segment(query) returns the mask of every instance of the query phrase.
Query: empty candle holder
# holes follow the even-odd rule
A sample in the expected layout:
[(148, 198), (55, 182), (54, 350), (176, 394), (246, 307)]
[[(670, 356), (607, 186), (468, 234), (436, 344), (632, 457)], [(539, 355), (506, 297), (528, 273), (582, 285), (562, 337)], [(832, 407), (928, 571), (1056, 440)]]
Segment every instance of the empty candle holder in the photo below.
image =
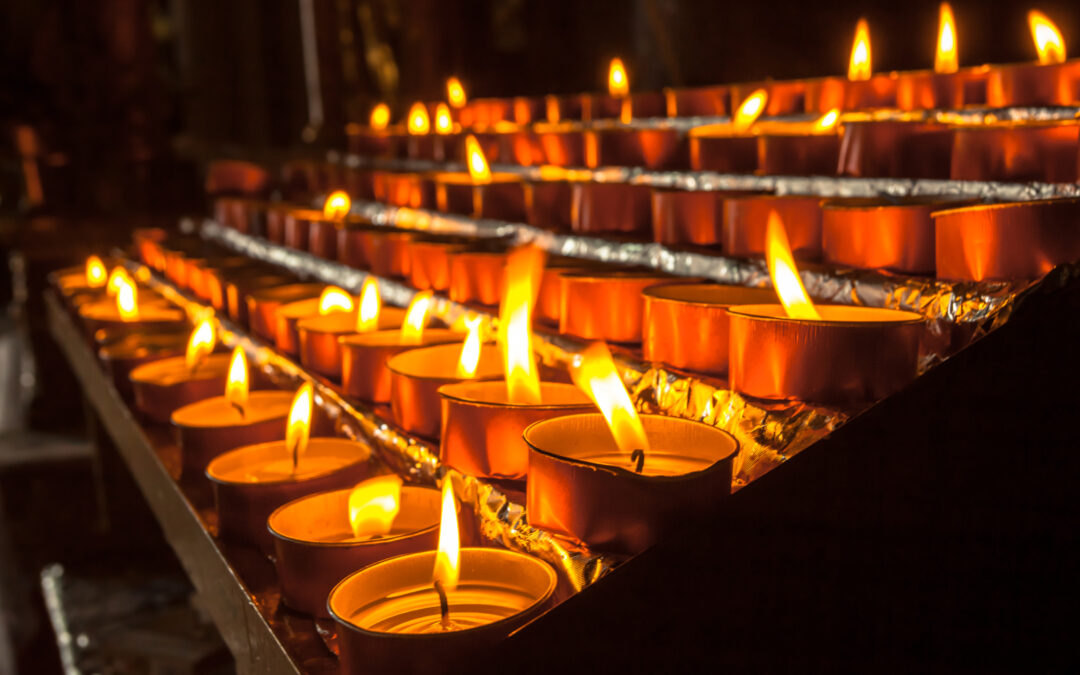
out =
[(450, 260), (452, 255), (467, 250), (466, 239), (436, 239), (430, 240), (418, 238), (408, 244), (408, 281), (410, 286), (419, 290), (446, 291), (450, 285)]
[(532, 226), (551, 231), (569, 230), (572, 220), (573, 183), (566, 180), (527, 180), (523, 183), (524, 195), (525, 222)]
[(986, 87), (987, 104), (991, 107), (1024, 106), (1073, 106), (1080, 98), (1080, 60), (1074, 59), (1059, 63), (1027, 63), (996, 65), (989, 69)]
[(661, 244), (678, 245), (714, 246), (721, 242), (721, 233), (723, 193), (714, 191), (694, 191), (660, 188), (653, 188), (651, 192), (653, 240)]
[(813, 124), (761, 124), (757, 135), (758, 169), (766, 175), (815, 175), (828, 176), (837, 174), (842, 127), (838, 124), (822, 129), (813, 128)]
[(584, 158), (586, 167), (595, 168), (605, 166), (622, 166), (641, 167), (653, 170), (683, 169), (689, 165), (689, 148), (685, 133), (670, 127), (612, 126), (588, 129), (584, 134)]

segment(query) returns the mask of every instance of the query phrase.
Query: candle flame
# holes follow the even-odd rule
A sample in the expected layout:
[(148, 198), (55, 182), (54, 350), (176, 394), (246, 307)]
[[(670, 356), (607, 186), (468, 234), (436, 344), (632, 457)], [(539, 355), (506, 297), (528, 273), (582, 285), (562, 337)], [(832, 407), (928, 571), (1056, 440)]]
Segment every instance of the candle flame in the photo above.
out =
[(406, 316), (401, 329), (402, 342), (406, 344), (421, 344), (424, 328), (431, 305), (433, 295), (432, 291), (423, 291), (414, 296), (406, 311)]
[(138, 318), (137, 291), (135, 284), (129, 277), (125, 277), (116, 295), (116, 301), (117, 307), (121, 320), (126, 321), (132, 321)]
[(509, 402), (521, 404), (541, 404), (539, 374), (532, 346), (531, 315), (543, 271), (545, 255), (542, 249), (531, 244), (514, 249), (508, 257), (504, 275), (505, 286), (501, 304), (498, 336), (504, 359)]
[(400, 509), (400, 496), (402, 481), (400, 477), (394, 474), (389, 474), (366, 480), (356, 485), (348, 495), (348, 516), (353, 535), (358, 539), (363, 539), (386, 535), (391, 531), (395, 519)]
[(944, 74), (955, 73), (958, 69), (958, 59), (955, 22), (951, 6), (946, 1), (940, 4), (939, 15), (939, 34), (934, 68), (935, 72)]
[(200, 322), (190, 336), (185, 355), (186, 366), (189, 371), (194, 370), (202, 359), (213, 351), (216, 341), (216, 336), (212, 322), (208, 319)]
[(319, 315), (326, 315), (337, 312), (345, 312), (352, 311), (354, 305), (352, 297), (346, 291), (334, 286), (330, 286), (323, 290), (319, 298), (318, 311)]
[(436, 108), (435, 121), (435, 129), (436, 133), (444, 135), (453, 132), (453, 124), (449, 108), (445, 103), (439, 103)]
[(815, 131), (827, 131), (833, 129), (839, 121), (840, 111), (835, 108), (830, 110), (819, 118), (814, 124)]
[(460, 355), (457, 370), (458, 378), (473, 378), (477, 371), (481, 348), (481, 340), (480, 331), (482, 324), (482, 318), (478, 316), (465, 319), (465, 325), (468, 332)]
[(238, 346), (232, 351), (225, 391), (225, 398), (233, 406), (243, 410), (247, 403), (249, 390), (248, 377), (248, 367), (246, 355), (242, 348)]
[(848, 79), (852, 81), (869, 80), (872, 72), (871, 48), (868, 24), (865, 19), (860, 18), (857, 24), (849, 65)]
[(86, 261), (85, 270), (85, 274), (87, 285), (92, 288), (98, 288), (104, 286), (107, 280), (107, 273), (106, 268), (101, 258), (95, 255), (91, 255)]
[(467, 135), (465, 143), (467, 164), (470, 177), (474, 183), (482, 184), (486, 184), (490, 183), (492, 178), (489, 166), (483, 151), (479, 143), (473, 135)]
[(385, 103), (380, 102), (371, 110), (369, 121), (369, 125), (372, 129), (379, 130), (385, 130), (389, 124), (391, 115), (389, 106)]
[(433, 581), (441, 583), (444, 590), (448, 592), (454, 590), (457, 586), (459, 575), (460, 546), (455, 498), (451, 483), (451, 479), (448, 474), (444, 479), (442, 490), (442, 501), (441, 520), (438, 547), (433, 574)]
[(430, 121), (427, 109), (423, 103), (417, 102), (412, 105), (409, 112), (407, 124), (408, 133), (412, 135), (424, 135), (430, 133)]
[(1066, 58), (1066, 50), (1063, 37), (1054, 23), (1044, 14), (1037, 10), (1031, 10), (1028, 14), (1029, 25), (1038, 53), (1039, 63), (1045, 65), (1065, 62)]
[(300, 457), (305, 453), (309, 441), (313, 403), (313, 386), (310, 382), (306, 382), (298, 388), (291, 405), (287, 424), (285, 445), (287, 451), (293, 459), (293, 472), (297, 469)]
[(111, 297), (116, 295), (125, 284), (131, 284), (132, 280), (126, 269), (118, 266), (113, 269), (109, 275), (106, 284), (106, 292)]
[(738, 132), (744, 132), (750, 129), (763, 112), (768, 98), (767, 90), (759, 89), (751, 93), (740, 105), (736, 113), (732, 122), (733, 128)]
[(575, 384), (591, 398), (603, 414), (617, 445), (622, 452), (630, 453), (636, 450), (649, 451), (649, 442), (642, 424), (606, 345), (600, 341), (589, 345), (571, 367), (571, 375)]
[(460, 80), (456, 77), (449, 77), (446, 82), (447, 94), (447, 100), (452, 107), (457, 108), (461, 108), (466, 104), (467, 98), (465, 90)]
[(766, 257), (770, 275), (775, 291), (789, 318), (797, 319), (820, 320), (821, 318), (808, 295), (799, 276), (798, 270), (794, 262), (785, 228), (781, 219), (775, 212), (770, 212), (766, 234)]
[(351, 206), (351, 200), (347, 192), (343, 190), (336, 190), (329, 195), (324, 202), (323, 213), (325, 218), (329, 220), (341, 220), (349, 213)]
[(368, 276), (363, 283), (360, 296), (360, 306), (357, 315), (357, 324), (356, 329), (359, 334), (373, 331), (377, 329), (381, 305), (378, 283), (374, 277)]
[(608, 86), (609, 94), (614, 97), (625, 97), (629, 95), (629, 83), (627, 73), (624, 65), (620, 58), (614, 58), (610, 61), (608, 80)]

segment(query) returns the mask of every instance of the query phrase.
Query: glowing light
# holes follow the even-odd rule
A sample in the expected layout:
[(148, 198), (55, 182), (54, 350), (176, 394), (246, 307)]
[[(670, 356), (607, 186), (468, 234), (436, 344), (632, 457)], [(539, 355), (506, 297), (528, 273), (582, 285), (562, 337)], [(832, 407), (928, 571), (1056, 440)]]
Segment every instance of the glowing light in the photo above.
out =
[(114, 268), (108, 277), (106, 284), (106, 292), (111, 297), (116, 295), (125, 284), (133, 284), (133, 281), (125, 268), (119, 266)]
[(406, 316), (401, 329), (402, 342), (406, 344), (421, 344), (424, 328), (431, 306), (433, 295), (432, 291), (424, 291), (416, 294), (407, 309)]
[(620, 58), (613, 58), (609, 64), (608, 86), (609, 94), (614, 97), (624, 97), (629, 95), (629, 83), (627, 73), (624, 65)]
[(377, 281), (369, 275), (363, 283), (360, 296), (360, 306), (357, 315), (357, 324), (356, 329), (359, 334), (373, 331), (378, 328), (378, 321), (381, 308), (381, 303)]
[(446, 82), (447, 94), (447, 100), (452, 107), (457, 108), (461, 108), (466, 104), (467, 100), (466, 92), (460, 80), (456, 77), (449, 77)]
[(293, 471), (297, 469), (299, 459), (305, 452), (309, 442), (313, 402), (313, 385), (307, 381), (298, 389), (291, 404), (287, 425), (285, 446), (293, 461)]
[(1048, 64), (1063, 63), (1066, 59), (1066, 49), (1063, 37), (1054, 23), (1044, 14), (1037, 10), (1031, 10), (1028, 14), (1029, 25), (1038, 53), (1039, 63), (1044, 65)]
[(480, 331), (482, 324), (482, 317), (465, 318), (465, 325), (468, 332), (460, 355), (457, 370), (458, 377), (465, 378), (473, 378), (477, 370), (481, 348), (481, 340)]
[(857, 25), (850, 58), (848, 74), (848, 79), (852, 81), (869, 80), (872, 72), (872, 62), (869, 29), (865, 19), (859, 19)]
[(607, 346), (603, 343), (592, 343), (580, 354), (580, 358), (571, 369), (571, 375), (576, 385), (588, 394), (603, 414), (619, 449), (624, 452), (631, 453), (636, 450), (649, 451), (649, 442), (640, 419), (618, 372)]
[(439, 103), (436, 108), (435, 121), (435, 129), (436, 133), (444, 135), (453, 132), (453, 123), (449, 109), (445, 103)]
[(86, 261), (85, 270), (85, 276), (87, 284), (90, 288), (99, 288), (105, 285), (107, 280), (107, 273), (106, 268), (101, 258), (95, 255), (91, 255)]
[(438, 547), (433, 574), (433, 581), (440, 583), (445, 591), (449, 592), (457, 587), (459, 572), (460, 546), (455, 499), (449, 474), (444, 479), (442, 490), (442, 508)]
[(116, 302), (119, 315), (122, 321), (132, 321), (138, 319), (137, 290), (135, 284), (128, 276), (120, 287), (116, 295)]
[(379, 130), (385, 130), (389, 125), (391, 113), (388, 105), (380, 102), (370, 112), (369, 125), (372, 129)]
[(763, 89), (758, 89), (751, 93), (740, 105), (732, 121), (732, 125), (735, 131), (740, 132), (744, 132), (750, 129), (763, 112), (765, 108), (768, 97), (767, 92)]
[(466, 137), (465, 145), (467, 162), (468, 169), (472, 182), (478, 184), (487, 184), (491, 182), (492, 178), (488, 163), (481, 147), (479, 143), (474, 136), (470, 135)]
[(225, 398), (231, 405), (242, 411), (246, 406), (249, 392), (247, 359), (245, 353), (241, 347), (235, 347), (231, 355), (225, 392)]
[(939, 10), (939, 33), (934, 68), (935, 72), (944, 74), (957, 72), (958, 68), (958, 57), (955, 22), (951, 6), (947, 2), (941, 4)]
[(336, 190), (327, 197), (324, 204), (323, 211), (324, 217), (329, 220), (340, 220), (345, 218), (349, 213), (351, 206), (351, 200), (347, 192), (343, 190)]
[(348, 497), (348, 517), (353, 535), (358, 539), (366, 539), (385, 535), (391, 532), (394, 521), (400, 509), (400, 495), (402, 479), (393, 473), (366, 480), (356, 485)]
[(212, 322), (208, 320), (202, 320), (192, 333), (187, 344), (185, 359), (186, 366), (189, 371), (194, 370), (202, 359), (213, 351), (216, 341), (216, 336)]
[(781, 219), (775, 212), (771, 212), (768, 219), (766, 237), (766, 257), (770, 275), (775, 291), (789, 318), (798, 319), (817, 320), (821, 319), (804, 287), (795, 265), (786, 233)]
[(532, 346), (531, 315), (543, 270), (545, 254), (539, 247), (528, 245), (513, 250), (508, 257), (504, 275), (505, 286), (500, 310), (499, 329), (499, 343), (503, 353), (509, 402), (522, 404), (541, 404), (539, 374)]
[(345, 312), (352, 311), (354, 306), (352, 297), (346, 292), (338, 287), (330, 286), (323, 290), (319, 298), (318, 311), (319, 315), (325, 315), (337, 312)]
[(839, 120), (840, 110), (835, 108), (830, 110), (821, 117), (813, 124), (816, 131), (827, 131), (833, 129), (837, 124)]
[(430, 133), (430, 121), (428, 112), (423, 103), (417, 102), (410, 109), (408, 117), (407, 126), (408, 133), (412, 135), (424, 135)]

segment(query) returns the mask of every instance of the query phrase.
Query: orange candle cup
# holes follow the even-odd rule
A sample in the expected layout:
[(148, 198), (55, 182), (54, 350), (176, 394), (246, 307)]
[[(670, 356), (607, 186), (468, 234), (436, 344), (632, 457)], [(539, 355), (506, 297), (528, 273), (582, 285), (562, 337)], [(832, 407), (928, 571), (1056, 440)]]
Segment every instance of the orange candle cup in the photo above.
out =
[(266, 214), (266, 238), (273, 243), (281, 245), (285, 244), (285, 236), (286, 222), (290, 213), (295, 207), (282, 203), (272, 203), (267, 207)]
[(95, 340), (100, 336), (103, 340), (98, 351), (98, 355), (109, 374), (115, 387), (124, 399), (129, 401), (138, 398), (130, 378), (131, 374), (145, 364), (183, 354), (187, 340), (186, 333), (177, 331), (155, 332), (126, 332), (114, 337), (115, 332), (106, 330), (95, 333)]
[(862, 110), (876, 108), (895, 108), (897, 103), (897, 93), (899, 76), (896, 72), (890, 73), (878, 73), (865, 80), (847, 81), (844, 86), (844, 110)]
[(409, 271), (409, 261), (408, 248), (411, 242), (416, 238), (417, 234), (411, 231), (387, 228), (367, 228), (358, 231), (358, 242), (370, 272), (377, 276), (387, 278), (406, 278)]
[(642, 292), (646, 287), (672, 279), (666, 275), (650, 272), (617, 270), (613, 271), (583, 271), (567, 273), (562, 276), (562, 296), (559, 329), (560, 333), (588, 340), (602, 340), (621, 343), (641, 343), (644, 300)]
[(584, 131), (579, 124), (562, 122), (564, 123), (541, 123), (534, 125), (533, 130), (536, 140), (543, 152), (545, 164), (561, 167), (580, 167), (585, 165)]
[(972, 105), (984, 105), (987, 101), (987, 84), (991, 73), (995, 68), (984, 66), (965, 68), (952, 73), (938, 73), (928, 70), (902, 72), (898, 74), (897, 89), (897, 107), (902, 110), (925, 110), (942, 109), (953, 110)]
[(131, 371), (130, 376), (136, 408), (155, 423), (167, 424), (176, 410), (190, 404), (217, 396), (224, 390), (229, 364), (229, 356), (225, 354), (212, 354), (203, 359), (193, 368), (188, 368), (188, 360), (181, 351), (180, 355), (143, 364)]
[(593, 550), (635, 554), (660, 541), (693, 517), (715, 512), (731, 494), (732, 464), (740, 446), (730, 434), (699, 422), (656, 415), (641, 415), (644, 432), (650, 444), (639, 473), (629, 452), (620, 451), (600, 412), (562, 416), (534, 423), (524, 431), (524, 440), (529, 446), (526, 506), (531, 524), (587, 544)]
[(566, 180), (540, 180), (523, 182), (524, 196), (525, 222), (532, 226), (551, 231), (565, 231), (570, 229), (572, 219), (573, 183)]
[(734, 305), (769, 302), (776, 298), (772, 290), (705, 283), (672, 283), (650, 286), (644, 290), (643, 355), (647, 361), (661, 363), (682, 370), (718, 377), (724, 377), (728, 371), (728, 336), (729, 332), (727, 308)]
[(444, 212), (470, 216), (476, 218), (489, 218), (521, 223), (524, 219), (524, 193), (520, 177), (514, 174), (498, 173), (490, 175), (490, 182), (482, 183), (477, 182), (464, 172), (444, 172), (435, 175), (437, 209)]
[(1063, 183), (1075, 182), (1078, 176), (1077, 165), (1080, 126), (1074, 121), (1055, 122), (1005, 122), (956, 127), (953, 147), (950, 177), (955, 180), (1005, 181), (1013, 182), (1037, 181)]
[(843, 128), (837, 123), (838, 115), (837, 111), (828, 113), (817, 122), (787, 123), (758, 123), (757, 128), (758, 170), (767, 175), (836, 175)]
[(817, 197), (799, 196), (748, 195), (728, 197), (724, 202), (723, 247), (727, 255), (748, 257), (764, 255), (766, 228), (770, 212), (776, 212), (785, 224), (796, 259), (817, 260), (821, 254), (821, 199)]
[(433, 240), (417, 239), (408, 245), (409, 270), (408, 277), (409, 285), (419, 290), (447, 291), (450, 284), (450, 259), (453, 254), (466, 250), (468, 239), (443, 239)]
[(90, 337), (101, 328), (133, 332), (149, 330), (160, 332), (166, 330), (184, 331), (189, 328), (186, 313), (162, 300), (151, 300), (138, 303), (137, 314), (128, 318), (121, 315), (114, 298), (108, 298), (87, 303), (80, 306), (78, 310)]
[(866, 120), (845, 121), (839, 156), (839, 172), (844, 175), (863, 177), (917, 178), (948, 179), (952, 160), (954, 130), (946, 125), (924, 122), (919, 119), (905, 120)]
[(1080, 59), (1073, 59), (1060, 63), (1024, 63), (993, 66), (989, 69), (987, 83), (987, 104), (991, 107), (1026, 106), (1071, 106), (1080, 101)]
[[(334, 312), (329, 314), (309, 316), (299, 320), (297, 324), (300, 362), (306, 369), (335, 381), (340, 380), (342, 373), (342, 357), (341, 338), (357, 333), (357, 310), (343, 312)], [(405, 309), (383, 306), (378, 316), (378, 329), (383, 330), (398, 329), (405, 318)]]
[(562, 96), (548, 95), (544, 98), (545, 120), (550, 123), (557, 123), (561, 121), (583, 120), (583, 101), (581, 95), (566, 95)]
[(299, 336), (297, 325), (301, 319), (318, 315), (320, 299), (318, 295), (285, 303), (278, 306), (275, 311), (275, 323), (274, 340), (276, 348), (281, 353), (291, 357), (298, 357), (300, 349)]
[(462, 347), (462, 336), (458, 335), (459, 341), (403, 351), (386, 360), (386, 367), (390, 374), (390, 404), (394, 421), (406, 431), (431, 439), (439, 439), (442, 416), (442, 400), (439, 394), (440, 387), (458, 382), (483, 381), (500, 378), (504, 375), (501, 354), (493, 345), (485, 345), (481, 347), (475, 372), (469, 377), (459, 372), (458, 363)]
[(611, 126), (584, 131), (584, 158), (586, 167), (619, 166), (641, 167), (653, 170), (685, 169), (689, 164), (689, 148), (685, 133), (672, 128), (647, 128), (624, 126)]
[(322, 220), (322, 211), (310, 209), (295, 209), (286, 213), (284, 219), (284, 245), (297, 250), (304, 251), (309, 251), (311, 227), (312, 221)]
[(321, 216), (320, 218), (312, 219), (309, 224), (309, 237), (307, 250), (315, 256), (328, 260), (337, 260), (337, 252), (338, 232), (341, 227), (341, 223), (333, 220), (328, 220)]
[(263, 269), (249, 269), (242, 272), (229, 275), (226, 279), (224, 288), (225, 296), (225, 308), (228, 318), (245, 329), (248, 327), (248, 319), (246, 297), (256, 290), (290, 284), (296, 282), (296, 277), (272, 268)]
[(350, 521), (350, 498), (353, 488), (310, 494), (282, 505), (270, 514), (267, 523), (274, 547), (273, 556), (283, 600), (290, 607), (317, 618), (328, 618), (327, 599), (333, 587), (352, 572), (391, 557), (436, 549), (440, 510), (440, 491), (431, 488), (407, 485), (400, 488), (399, 509), (388, 532), (373, 537), (362, 533), (356, 537)]
[(466, 250), (452, 253), (449, 257), (449, 298), (455, 302), (466, 304), (472, 303), (487, 306), (493, 306), (499, 303), (504, 271), (508, 254), (504, 251), (478, 250)]
[(985, 204), (940, 211), (933, 214), (936, 236), (936, 265), (938, 278), (965, 281), (1035, 279), (1042, 277), (1056, 265), (1080, 259), (1080, 238), (1076, 227), (1080, 214), (1080, 199), (1054, 199), (994, 204)]
[(623, 183), (575, 182), (573, 186), (571, 220), (571, 230), (577, 233), (621, 233), (644, 234), (650, 232), (651, 204), (650, 190), (648, 186)]
[(723, 193), (712, 191), (694, 191), (660, 188), (653, 188), (651, 192), (652, 212), (653, 240), (658, 243), (672, 245), (715, 246), (721, 242), (721, 233)]
[(732, 109), (737, 110), (747, 99), (760, 90), (764, 90), (768, 96), (761, 114), (772, 117), (796, 114), (804, 111), (807, 86), (807, 80), (767, 80), (755, 82), (734, 84), (729, 86)]
[(342, 358), (342, 389), (347, 396), (371, 403), (389, 403), (391, 399), (391, 374), (387, 367), (387, 360), (394, 355), (408, 350), (431, 345), (459, 342), (463, 339), (462, 334), (446, 329), (424, 329), (420, 342), (415, 343), (403, 338), (401, 331), (387, 330), (344, 336), (340, 339)]
[(665, 98), (665, 109), (668, 117), (674, 117), (721, 116), (729, 114), (731, 107), (731, 92), (729, 86), (708, 86), (688, 88), (666, 88), (662, 91)]
[(406, 173), (382, 172), (381, 180), (376, 182), (376, 198), (380, 201), (395, 206), (415, 208), (432, 208), (435, 204), (435, 194), (434, 183), (430, 176), (424, 174)]
[(734, 130), (730, 124), (725, 123), (692, 128), (689, 133), (690, 167), (696, 171), (714, 171), (722, 173), (752, 173), (757, 170), (758, 155), (757, 140), (749, 131)]
[(369, 263), (362, 240), (366, 235), (366, 231), (373, 229), (375, 226), (366, 221), (348, 218), (336, 232), (337, 238), (336, 250), (338, 262), (357, 269), (368, 269)]
[(272, 342), (277, 338), (277, 310), (284, 305), (306, 299), (317, 299), (324, 286), (317, 283), (297, 283), (252, 290), (245, 298), (250, 329), (256, 337)]
[(562, 277), (566, 274), (586, 270), (603, 268), (603, 264), (586, 260), (570, 258), (557, 258), (548, 260), (544, 268), (540, 282), (535, 309), (536, 318), (546, 323), (558, 325), (562, 311)]

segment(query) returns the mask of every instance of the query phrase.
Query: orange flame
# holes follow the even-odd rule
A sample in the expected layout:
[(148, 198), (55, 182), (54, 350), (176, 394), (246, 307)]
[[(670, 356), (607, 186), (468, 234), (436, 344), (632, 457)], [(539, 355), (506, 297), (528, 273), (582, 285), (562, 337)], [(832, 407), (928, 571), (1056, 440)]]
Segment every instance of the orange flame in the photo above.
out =
[(107, 280), (107, 273), (106, 268), (101, 258), (95, 255), (91, 255), (86, 261), (85, 270), (85, 276), (88, 287), (97, 288), (104, 286)]
[(857, 25), (849, 63), (848, 79), (852, 81), (869, 80), (872, 72), (871, 50), (868, 24), (865, 19), (860, 18)]
[(389, 106), (387, 104), (380, 102), (370, 112), (369, 125), (372, 129), (379, 130), (385, 130), (389, 124), (391, 115)]
[(771, 212), (768, 219), (766, 235), (766, 257), (774, 289), (789, 318), (811, 320), (821, 319), (804, 287), (794, 262), (787, 236), (782, 220), (775, 212)]
[(357, 314), (357, 324), (356, 329), (359, 334), (373, 331), (378, 328), (378, 322), (381, 306), (378, 284), (375, 278), (369, 276), (364, 281), (361, 289), (359, 310)]
[(608, 80), (608, 86), (609, 94), (614, 97), (624, 97), (629, 95), (629, 83), (627, 73), (623, 63), (620, 58), (614, 58), (610, 61)]
[(117, 266), (113, 269), (109, 275), (106, 284), (106, 291), (109, 296), (115, 296), (124, 285), (133, 283), (129, 274), (125, 268)]
[(632, 403), (607, 346), (601, 342), (590, 344), (580, 355), (580, 359), (571, 367), (571, 375), (576, 385), (588, 394), (603, 414), (617, 445), (621, 451), (629, 453), (639, 449), (643, 451), (649, 451), (649, 442), (640, 419)]
[(216, 336), (212, 322), (208, 320), (202, 320), (191, 334), (186, 350), (185, 357), (186, 366), (189, 371), (194, 370), (202, 359), (213, 351), (216, 341)]
[(334, 286), (330, 286), (323, 290), (319, 298), (318, 311), (319, 315), (326, 315), (337, 312), (343, 312), (352, 311), (354, 305), (352, 297), (346, 291)]
[(341, 220), (349, 213), (351, 206), (351, 200), (347, 192), (343, 190), (336, 190), (329, 195), (324, 202), (323, 213), (325, 218), (329, 220)]
[(247, 403), (249, 390), (247, 357), (240, 346), (234, 348), (231, 357), (225, 391), (225, 398), (232, 405), (243, 410)]
[(459, 577), (459, 570), (460, 546), (455, 499), (450, 476), (446, 475), (444, 479), (442, 490), (442, 505), (438, 549), (436, 556), (433, 574), (433, 581), (439, 582), (447, 592), (456, 589)]
[(1037, 10), (1031, 10), (1028, 14), (1029, 27), (1039, 55), (1039, 63), (1045, 65), (1065, 62), (1066, 58), (1066, 50), (1063, 37), (1054, 23), (1044, 14)]
[(491, 182), (492, 178), (489, 166), (483, 151), (479, 143), (473, 135), (467, 135), (465, 145), (468, 170), (473, 182), (479, 184), (487, 184)]
[(406, 311), (406, 316), (401, 329), (402, 342), (406, 344), (421, 344), (424, 328), (431, 306), (433, 295), (432, 291), (423, 291), (414, 296)]
[(522, 404), (540, 404), (541, 400), (539, 375), (532, 346), (531, 315), (543, 271), (545, 254), (538, 246), (526, 245), (513, 250), (508, 257), (504, 275), (504, 289), (500, 311), (499, 328), (499, 342), (503, 353), (509, 402)]
[(483, 322), (480, 316), (465, 319), (465, 325), (468, 332), (460, 355), (457, 370), (458, 378), (473, 378), (477, 370), (481, 347), (481, 341), (480, 330)]
[(758, 89), (751, 93), (740, 105), (733, 119), (732, 124), (734, 130), (741, 133), (749, 130), (764, 111), (768, 97), (766, 90), (762, 89)]
[(453, 132), (453, 123), (449, 108), (443, 103), (439, 103), (436, 108), (435, 121), (435, 129), (436, 133), (444, 135)]
[(391, 532), (394, 521), (400, 509), (400, 495), (402, 479), (393, 473), (369, 479), (357, 484), (348, 496), (348, 517), (354, 537), (358, 539), (365, 539), (385, 535)]
[(116, 301), (118, 312), (122, 321), (132, 321), (138, 319), (137, 290), (135, 284), (130, 279), (130, 277), (124, 277), (124, 282), (120, 287), (116, 295)]
[(955, 73), (958, 69), (958, 57), (955, 22), (951, 6), (946, 2), (942, 2), (939, 9), (939, 32), (934, 69), (938, 73)]
[(298, 388), (291, 405), (287, 424), (285, 446), (287, 451), (293, 459), (293, 472), (297, 469), (300, 457), (304, 454), (309, 441), (313, 403), (313, 387), (310, 382), (306, 382)]
[(457, 108), (461, 108), (466, 104), (467, 100), (466, 92), (460, 80), (456, 77), (449, 77), (446, 82), (447, 94), (447, 100), (452, 107)]
[(409, 112), (407, 125), (408, 133), (412, 135), (424, 135), (430, 133), (430, 121), (427, 109), (423, 103), (417, 102), (412, 105)]
[(835, 108), (830, 110), (819, 118), (814, 124), (814, 129), (819, 132), (828, 131), (834, 128), (839, 121), (840, 111)]

